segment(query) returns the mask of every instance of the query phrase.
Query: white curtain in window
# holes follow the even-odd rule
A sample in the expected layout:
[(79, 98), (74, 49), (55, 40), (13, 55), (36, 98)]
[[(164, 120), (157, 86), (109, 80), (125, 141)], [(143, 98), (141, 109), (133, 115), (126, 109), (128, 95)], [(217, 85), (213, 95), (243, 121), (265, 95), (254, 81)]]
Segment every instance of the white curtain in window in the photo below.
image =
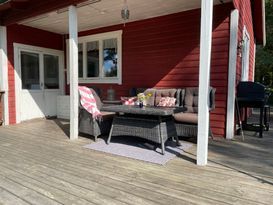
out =
[(97, 41), (93, 41), (95, 42), (91, 42), (87, 43), (87, 51), (96, 50), (100, 49), (99, 48), (99, 42)]
[(111, 49), (113, 48), (117, 49), (117, 39), (113, 38), (114, 39), (109, 39), (102, 41), (104, 42), (103, 45), (103, 49)]

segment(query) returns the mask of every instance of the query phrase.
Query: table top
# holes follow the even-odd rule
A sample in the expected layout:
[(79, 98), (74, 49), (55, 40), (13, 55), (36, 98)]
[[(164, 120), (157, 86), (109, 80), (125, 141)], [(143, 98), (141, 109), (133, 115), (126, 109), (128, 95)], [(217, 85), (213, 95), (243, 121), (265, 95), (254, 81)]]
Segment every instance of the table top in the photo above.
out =
[(103, 103), (107, 104), (111, 104), (120, 105), (122, 103), (121, 100), (103, 100)]
[(120, 113), (131, 114), (144, 115), (163, 116), (169, 116), (179, 112), (183, 112), (187, 109), (183, 107), (157, 107), (149, 106), (151, 107), (145, 106), (142, 108), (141, 108), (138, 106), (119, 105), (109, 105), (111, 106), (106, 106), (101, 109), (103, 111), (113, 112)]

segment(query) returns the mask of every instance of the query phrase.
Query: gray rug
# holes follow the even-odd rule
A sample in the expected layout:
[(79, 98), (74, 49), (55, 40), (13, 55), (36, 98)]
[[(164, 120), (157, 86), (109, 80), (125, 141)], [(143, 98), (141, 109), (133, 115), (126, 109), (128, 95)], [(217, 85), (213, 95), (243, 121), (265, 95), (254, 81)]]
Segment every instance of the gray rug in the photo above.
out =
[(161, 150), (158, 146), (155, 151), (154, 145), (140, 139), (132, 138), (128, 137), (116, 138), (116, 136), (108, 146), (101, 138), (98, 142), (90, 144), (83, 146), (86, 148), (111, 154), (139, 160), (156, 164), (165, 165), (169, 161), (175, 157), (181, 154), (192, 146), (191, 144), (183, 141), (181, 141), (181, 146), (177, 147), (175, 142), (170, 141), (166, 142), (166, 150), (165, 155), (161, 155)]

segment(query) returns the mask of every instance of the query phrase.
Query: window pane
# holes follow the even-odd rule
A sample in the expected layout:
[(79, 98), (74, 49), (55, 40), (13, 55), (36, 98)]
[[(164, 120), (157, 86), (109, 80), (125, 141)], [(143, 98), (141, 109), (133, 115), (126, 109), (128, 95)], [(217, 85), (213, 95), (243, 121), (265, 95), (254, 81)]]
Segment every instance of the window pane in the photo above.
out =
[(37, 90), (41, 89), (40, 88), (40, 84), (39, 61), (39, 54), (21, 51), (21, 71), (22, 85), (22, 89)]
[(87, 77), (99, 77), (99, 42), (97, 41), (93, 42), (91, 42), (87, 43)]
[(81, 78), (83, 77), (83, 44), (78, 44), (78, 77)]
[(58, 56), (48, 55), (44, 55), (44, 88), (47, 89), (59, 89), (59, 60)]
[(108, 39), (103, 41), (103, 59), (104, 59), (103, 63), (104, 73), (104, 77), (117, 77), (118, 64), (117, 45), (117, 39)]

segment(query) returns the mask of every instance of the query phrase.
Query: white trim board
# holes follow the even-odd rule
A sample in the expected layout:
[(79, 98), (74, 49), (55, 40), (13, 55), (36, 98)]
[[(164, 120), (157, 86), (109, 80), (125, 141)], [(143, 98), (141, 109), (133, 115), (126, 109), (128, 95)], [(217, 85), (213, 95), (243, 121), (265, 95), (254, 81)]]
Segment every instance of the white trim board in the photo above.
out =
[(250, 58), (250, 36), (248, 31), (246, 27), (247, 26), (244, 26), (243, 33), (243, 39), (242, 44), (243, 42), (242, 49), (242, 54), (241, 71), (241, 81), (249, 81), (249, 72), (250, 62), (249, 64)]
[(252, 80), (254, 83), (255, 79), (255, 74), (256, 66), (255, 68), (256, 62), (256, 43), (254, 43), (253, 56), (253, 60), (252, 75)]
[(63, 55), (64, 53), (64, 51), (60, 50), (47, 48), (36, 46), (25, 44), (15, 43), (13, 44), (14, 48), (25, 50), (30, 50), (36, 52), (41, 52), (46, 54), (50, 54)]
[(15, 82), (15, 86), (16, 116), (16, 123), (20, 123), (21, 121), (21, 99), (22, 89), (21, 78), (20, 57), (20, 51), (37, 52), (35, 53), (44, 54), (49, 54), (58, 56), (60, 61), (59, 76), (59, 82), (61, 94), (64, 94), (64, 52), (60, 50), (46, 48), (23, 44), (15, 43), (13, 44), (14, 48), (14, 56)]
[(3, 113), (4, 125), (8, 125), (9, 123), (9, 110), (8, 91), (8, 63), (7, 44), (7, 32), (6, 27), (2, 26), (0, 26), (0, 84), (0, 89), (5, 92), (4, 96), (2, 97), (3, 103)]
[(235, 98), (236, 92), (235, 94), (236, 86), (236, 80), (237, 60), (237, 56), (238, 36), (239, 12), (237, 9), (236, 9), (231, 12), (230, 29), (230, 38), (229, 53), (229, 57), (228, 78), (228, 85), (227, 102), (227, 106), (226, 127), (226, 138), (231, 140), (234, 136), (235, 111)]

